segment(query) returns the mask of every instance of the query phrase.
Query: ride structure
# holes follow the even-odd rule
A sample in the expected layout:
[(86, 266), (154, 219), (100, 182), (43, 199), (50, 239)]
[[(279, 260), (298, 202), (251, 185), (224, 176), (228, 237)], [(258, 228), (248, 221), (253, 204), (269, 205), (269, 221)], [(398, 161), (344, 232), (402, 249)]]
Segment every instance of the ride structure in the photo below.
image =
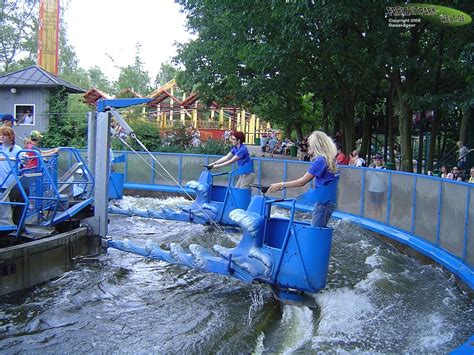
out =
[[(204, 170), (197, 182), (191, 182), (187, 185), (195, 190), (197, 198), (191, 206), (176, 215), (172, 215), (173, 219), (202, 222), (211, 217), (225, 224), (231, 222), (239, 226), (243, 233), (241, 241), (233, 249), (215, 245), (211, 251), (197, 244), (191, 244), (188, 252), (179, 244), (171, 243), (167, 251), (150, 240), (144, 246), (136, 245), (128, 240), (115, 240), (107, 236), (108, 209), (107, 204), (108, 179), (104, 178), (109, 174), (108, 160), (111, 116), (115, 119), (125, 133), (138, 140), (133, 131), (121, 117), (116, 109), (138, 104), (149, 103), (152, 99), (135, 99), (99, 100), (97, 117), (93, 124), (97, 127), (95, 153), (97, 157), (95, 193), (96, 201), (93, 227), (95, 232), (102, 240), (102, 245), (106, 248), (113, 248), (178, 265), (233, 277), (246, 282), (261, 282), (271, 285), (277, 298), (285, 302), (301, 302), (305, 300), (305, 292), (314, 293), (325, 287), (328, 268), (332, 236), (332, 228), (311, 227), (308, 222), (294, 220), (296, 199), (270, 199), (265, 196), (268, 187), (255, 185), (263, 194), (253, 196), (247, 209), (237, 208), (240, 202), (244, 205), (251, 193), (235, 202), (237, 189), (231, 187), (232, 178), (239, 173), (238, 169), (230, 174), (227, 186), (213, 186), (213, 178), (217, 175)], [(284, 202), (291, 203), (290, 218), (279, 218), (271, 216), (272, 205)], [(147, 212), (147, 218), (152, 214)], [(235, 203), (228, 203), (232, 199)]]
[[(60, 148), (58, 154), (54, 154), (46, 158), (41, 156), (40, 151), (27, 149), (19, 151), (14, 159), (7, 157), (5, 153), (0, 152), (0, 159), (5, 160), (9, 167), (9, 171), (1, 183), (0, 218), (0, 233), (6, 238), (14, 236), (18, 242), (22, 240), (34, 240), (44, 234), (50, 234), (49, 229), (58, 230), (69, 230), (78, 226), (80, 220), (91, 215), (91, 209), (94, 199), (92, 195), (94, 180), (79, 152), (72, 148)], [(68, 155), (71, 165), (67, 167), (58, 165), (59, 154)], [(13, 221), (11, 214), (13, 209)]]
[[(271, 128), (270, 123), (263, 121), (256, 115), (236, 106), (223, 106), (213, 102), (208, 106), (199, 101), (200, 96), (197, 92), (185, 93), (178, 87), (175, 79), (171, 79), (152, 92), (148, 94), (146, 99), (152, 99), (146, 103), (146, 108), (143, 113), (143, 117), (158, 126), (162, 132), (175, 129), (177, 124), (198, 129), (200, 133), (200, 140), (205, 141), (210, 139), (215, 140), (224, 140), (224, 131), (229, 130), (242, 131), (245, 135), (245, 141), (250, 144), (254, 144), (261, 135)], [(95, 108), (100, 100), (112, 100), (113, 98), (97, 89), (92, 87), (84, 96), (84, 101)], [(118, 95), (136, 99), (144, 99), (140, 95), (127, 88), (126, 90)]]
[[(235, 248), (229, 248), (215, 244), (212, 251), (195, 244), (190, 244), (188, 253), (178, 244), (170, 243), (169, 250), (165, 250), (150, 240), (143, 246), (136, 245), (127, 240), (108, 240), (106, 246), (133, 253), (157, 260), (236, 278), (245, 282), (261, 282), (271, 285), (276, 297), (283, 302), (305, 302), (305, 292), (314, 293), (325, 287), (327, 275), (332, 236), (332, 228), (311, 227), (308, 223), (294, 220), (295, 199), (267, 199), (264, 194), (254, 196), (247, 210), (235, 209), (228, 215), (243, 231), (242, 239)], [(271, 208), (277, 202), (293, 202), (289, 219), (271, 217)], [(256, 185), (263, 193), (269, 187)]]
[[(175, 211), (169, 208), (162, 208), (160, 211), (139, 209), (134, 207), (130, 207), (125, 209), (112, 205), (107, 209), (110, 213), (151, 218), (182, 221), (201, 224), (217, 224), (233, 226), (235, 223), (229, 216), (232, 211), (236, 209), (246, 209), (250, 202), (251, 198), (251, 191), (247, 189), (234, 188), (233, 183), (234, 179), (245, 172), (241, 167), (229, 172), (211, 173), (209, 166), (205, 166), (206, 170), (202, 172), (198, 180), (189, 181), (185, 187), (192, 189), (196, 197), (194, 202), (188, 206), (180, 206), (180, 211)], [(228, 175), (228, 181), (226, 186), (213, 185), (214, 177)]]
[(38, 42), (38, 65), (47, 71), (56, 75), (58, 74), (58, 59), (59, 37), (59, 18), (60, 0), (41, 0), (40, 3), (39, 19)]

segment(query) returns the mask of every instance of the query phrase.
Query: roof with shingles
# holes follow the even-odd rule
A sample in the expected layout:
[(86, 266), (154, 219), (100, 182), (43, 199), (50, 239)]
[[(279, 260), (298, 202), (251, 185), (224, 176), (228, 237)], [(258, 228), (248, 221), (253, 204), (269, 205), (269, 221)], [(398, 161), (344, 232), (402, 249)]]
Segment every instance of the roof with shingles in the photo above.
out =
[(10, 86), (11, 87), (31, 87), (52, 88), (60, 86), (65, 88), (70, 93), (84, 93), (85, 90), (70, 83), (36, 65), (0, 76), (0, 87)]

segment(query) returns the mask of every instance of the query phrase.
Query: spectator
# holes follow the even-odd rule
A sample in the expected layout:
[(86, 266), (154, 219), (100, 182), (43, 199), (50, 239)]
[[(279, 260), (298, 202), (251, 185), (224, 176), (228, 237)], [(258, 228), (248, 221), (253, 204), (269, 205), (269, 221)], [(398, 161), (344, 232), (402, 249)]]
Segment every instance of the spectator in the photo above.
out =
[(270, 139), (268, 143), (269, 143), (269, 149), (270, 157), (273, 157), (274, 152), (277, 142), (276, 136), (273, 135)]
[(24, 115), (17, 123), (18, 124), (30, 124), (28, 125), (34, 124), (34, 120), (32, 112), (30, 110), (26, 110), (26, 111)]
[(464, 145), (462, 141), (458, 141), (457, 144), (457, 145), (459, 148), (459, 152), (458, 165), (460, 170), (463, 171), (465, 170), (467, 160), (467, 156), (469, 152), (469, 149)]
[(235, 185), (236, 188), (248, 189), (252, 183), (255, 177), (253, 170), (253, 163), (251, 159), (247, 148), (244, 143), (245, 139), (244, 133), (239, 131), (234, 131), (231, 135), (230, 139), (233, 145), (231, 151), (225, 156), (210, 164), (209, 165), (210, 168), (218, 168), (229, 165), (236, 162), (240, 170), (241, 167), (243, 173), (240, 175), (239, 179)]
[(339, 130), (335, 133), (335, 137), (334, 140), (336, 144), (336, 146), (340, 146), (342, 143), (343, 135), (341, 130)]
[(337, 146), (337, 150), (336, 161), (338, 165), (347, 165), (348, 163), (348, 161), (345, 154), (342, 151), (342, 150), (341, 146)]
[[(384, 177), (385, 176), (378, 172), (372, 172), (369, 176), (369, 183), (368, 188), (370, 199), (371, 204), (374, 212), (374, 217), (376, 220), (380, 220), (382, 215), (382, 210), (384, 198), (386, 187), (386, 183)], [(371, 167), (377, 169), (386, 169), (384, 166), (383, 156), (380, 154), (376, 154), (374, 158), (373, 164), (371, 164)]]
[(444, 164), (441, 168), (441, 170), (440, 177), (443, 178), (449, 179), (453, 179), (453, 175), (450, 171), (449, 167), (445, 165)]
[(262, 155), (260, 156), (265, 157), (267, 141), (267, 137), (265, 133), (264, 135), (262, 135), (260, 142), (261, 151)]
[(459, 168), (455, 166), (454, 166), (452, 170), (452, 179), (456, 181), (463, 181), (462, 174)]
[(286, 155), (290, 155), (291, 153), (291, 147), (295, 145), (293, 141), (290, 139), (286, 141), (285, 149), (285, 153)]
[(365, 167), (366, 165), (365, 161), (363, 158), (359, 157), (359, 153), (358, 150), (354, 150), (350, 155), (349, 165), (352, 165), (356, 167)]
[(193, 128), (191, 136), (191, 145), (194, 147), (199, 147), (201, 142), (200, 139), (200, 133), (198, 129), (195, 129)]
[[(0, 140), (2, 144), (1, 151), (10, 159), (15, 159), (17, 154), (21, 149), (21, 147), (15, 144), (15, 131), (10, 127), (2, 127), (0, 130)], [(12, 205), (11, 210), (2, 208), (0, 212), (0, 224), (12, 224), (8, 221), (12, 218), (13, 224), (18, 225), (20, 221), (24, 206), (18, 205)], [(0, 182), (3, 182), (2, 188), (7, 189), (12, 185), (16, 183), (13, 173), (11, 170), (9, 162), (4, 159), (0, 161)], [(21, 192), (16, 184), (9, 193), (10, 202), (23, 202), (25, 201)], [(4, 158), (3, 154), (0, 158)]]
[(299, 146), (301, 160), (306, 161), (310, 161), (310, 155), (308, 152), (308, 139), (306, 136), (303, 141), (298, 144), (298, 148)]
[(12, 114), (7, 114), (2, 117), (2, 127), (8, 127), (12, 128), (14, 124), (15, 120)]
[[(43, 137), (39, 131), (33, 130), (30, 134), (29, 138), (25, 140), (24, 145), (25, 150), (26, 149), (39, 151), (38, 152), (41, 156), (46, 157), (59, 153), (59, 148), (56, 148), (48, 150), (40, 150), (38, 146), (42, 137)], [(32, 169), (38, 167), (38, 159), (33, 157), (37, 155), (31, 151), (26, 154), (27, 159), (24, 167), (28, 169)], [(27, 158), (32, 157), (34, 158)]]
[(230, 129), (226, 129), (224, 133), (223, 140), (224, 138), (224, 143), (226, 143), (226, 145), (229, 141), (230, 136), (231, 132), (231, 130)]
[(470, 183), (474, 183), (474, 167), (471, 167), (470, 172), (470, 177), (468, 181)]
[(286, 154), (287, 144), (287, 140), (281, 141), (280, 139), (277, 144), (277, 149), (278, 153), (282, 155)]
[[(308, 140), (309, 144), (309, 151), (316, 157), (306, 173), (298, 179), (286, 182), (280, 182), (271, 184), (268, 192), (274, 192), (282, 190), (285, 188), (296, 187), (301, 187), (305, 185), (315, 178), (315, 187), (320, 187), (324, 184), (336, 179), (337, 166), (335, 165), (336, 147), (331, 138), (321, 131), (314, 131), (310, 136)], [(327, 201), (316, 202), (314, 208), (312, 217), (311, 226), (316, 227), (326, 227), (331, 215), (335, 209), (336, 205), (335, 196), (330, 196)]]

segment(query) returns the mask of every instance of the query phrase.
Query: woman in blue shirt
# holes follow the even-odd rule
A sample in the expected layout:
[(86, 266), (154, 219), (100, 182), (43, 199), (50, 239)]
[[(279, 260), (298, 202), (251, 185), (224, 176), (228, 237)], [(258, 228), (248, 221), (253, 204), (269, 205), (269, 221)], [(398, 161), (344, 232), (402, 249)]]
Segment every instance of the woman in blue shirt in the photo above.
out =
[(238, 167), (241, 172), (239, 179), (235, 185), (236, 188), (250, 188), (250, 186), (253, 182), (255, 177), (253, 170), (253, 163), (251, 159), (247, 148), (244, 143), (245, 139), (244, 133), (239, 131), (233, 131), (230, 137), (230, 140), (233, 146), (230, 152), (225, 156), (210, 164), (209, 165), (210, 168), (218, 168), (229, 165), (235, 162), (237, 162)]
[[(21, 149), (21, 147), (15, 144), (15, 133), (13, 129), (9, 127), (0, 127), (0, 139), (1, 149), (8, 158), (14, 160), (17, 154)], [(2, 184), (1, 188), (6, 189), (16, 182), (15, 178), (9, 164), (4, 155), (0, 155), (0, 184)], [(11, 224), (10, 219), (11, 217), (13, 220), (13, 224), (18, 225), (23, 211), (23, 206), (19, 205), (13, 205), (10, 212), (10, 207), (2, 208), (0, 212), (0, 224)], [(9, 193), (10, 202), (24, 202), (24, 198), (16, 184)]]
[[(308, 139), (308, 152), (314, 156), (313, 161), (308, 170), (301, 178), (290, 181), (275, 183), (270, 186), (268, 192), (274, 192), (279, 191), (285, 188), (298, 187), (302, 187), (315, 178), (315, 187), (318, 188), (332, 181), (337, 179), (336, 174), (337, 170), (336, 163), (337, 148), (332, 139), (323, 132), (319, 131), (314, 131)], [(336, 197), (334, 193), (334, 196), (328, 196), (327, 200), (320, 202), (316, 202), (314, 208), (311, 225), (315, 227), (326, 227), (331, 215), (335, 209), (336, 205)]]

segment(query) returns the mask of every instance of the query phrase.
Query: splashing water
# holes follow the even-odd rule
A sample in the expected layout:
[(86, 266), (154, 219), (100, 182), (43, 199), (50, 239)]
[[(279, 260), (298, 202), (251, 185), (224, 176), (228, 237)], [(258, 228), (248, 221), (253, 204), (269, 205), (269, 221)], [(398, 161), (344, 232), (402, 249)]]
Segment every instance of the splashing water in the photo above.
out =
[[(314, 297), (317, 308), (312, 309), (301, 306), (281, 305), (272, 298), (270, 287), (259, 284), (245, 284), (236, 280), (147, 259), (113, 250), (98, 257), (96, 263), (78, 263), (75, 269), (52, 281), (25, 292), (2, 298), (0, 312), (0, 348), (6, 353), (124, 353), (176, 353), (309, 353), (313, 352), (416, 353), (447, 353), (466, 341), (473, 331), (474, 309), (472, 295), (459, 288), (454, 278), (435, 265), (424, 265), (400, 253), (369, 233), (346, 221), (333, 221), (334, 234), (327, 288)], [(149, 220), (136, 217), (112, 216), (109, 234), (116, 239), (127, 239), (144, 246), (147, 240), (165, 247), (172, 241), (185, 248), (194, 242), (212, 250), (214, 244), (232, 247), (240, 238), (240, 233), (223, 233), (215, 228), (172, 221)], [(126, 197), (122, 204), (149, 209), (164, 205), (172, 208), (187, 202), (180, 198), (163, 200)]]

